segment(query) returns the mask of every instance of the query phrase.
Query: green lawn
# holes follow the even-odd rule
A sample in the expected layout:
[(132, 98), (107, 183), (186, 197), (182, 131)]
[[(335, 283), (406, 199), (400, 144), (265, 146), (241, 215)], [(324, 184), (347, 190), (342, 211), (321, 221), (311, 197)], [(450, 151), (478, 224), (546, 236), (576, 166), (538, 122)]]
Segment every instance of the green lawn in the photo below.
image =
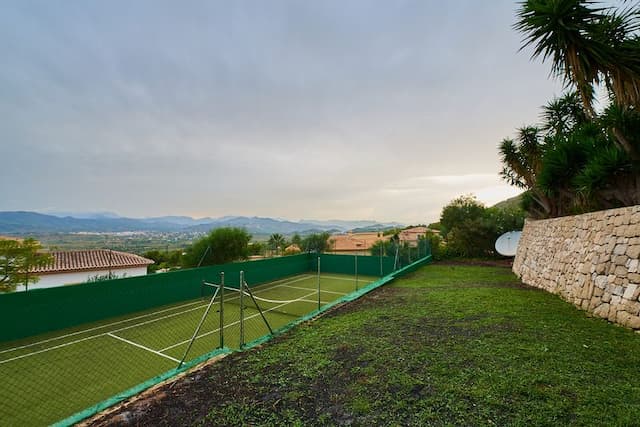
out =
[[(175, 368), (185, 353), (190, 339), (208, 304), (208, 300), (198, 299), (91, 324), (10, 343), (0, 343), (0, 376), (2, 383), (0, 390), (0, 426), (46, 425), (60, 420), (160, 374)], [(317, 278), (313, 273), (289, 278), (252, 288), (255, 297), (278, 301), (295, 300), (289, 303), (264, 301), (259, 303), (272, 328), (276, 329), (318, 308)], [(185, 361), (215, 350), (220, 344), (220, 304), (214, 304)], [(230, 348), (239, 348), (239, 294), (227, 291), (224, 307), (224, 345)], [(354, 291), (357, 282), (350, 276), (328, 274), (321, 277), (320, 303), (326, 304)], [(255, 306), (246, 298), (244, 331), (246, 343), (270, 333)], [(362, 286), (374, 280), (370, 277), (362, 277), (358, 283)]]
[(640, 363), (640, 336), (629, 330), (590, 317), (553, 295), (521, 285), (507, 268), (430, 265), (312, 323), (305, 324), (261, 348), (231, 356), (176, 385), (144, 417), (149, 422), (214, 425), (481, 425), (558, 425), (631, 426), (640, 424), (640, 383), (637, 376)]

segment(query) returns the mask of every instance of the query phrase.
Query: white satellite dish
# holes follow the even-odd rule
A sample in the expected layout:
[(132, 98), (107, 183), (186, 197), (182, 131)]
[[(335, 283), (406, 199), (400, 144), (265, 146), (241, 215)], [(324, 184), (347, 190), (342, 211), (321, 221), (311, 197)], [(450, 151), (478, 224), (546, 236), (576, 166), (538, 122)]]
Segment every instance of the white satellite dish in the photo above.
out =
[(504, 256), (515, 256), (517, 251), (518, 243), (521, 236), (521, 231), (512, 231), (505, 233), (498, 238), (495, 243), (495, 248), (498, 253)]

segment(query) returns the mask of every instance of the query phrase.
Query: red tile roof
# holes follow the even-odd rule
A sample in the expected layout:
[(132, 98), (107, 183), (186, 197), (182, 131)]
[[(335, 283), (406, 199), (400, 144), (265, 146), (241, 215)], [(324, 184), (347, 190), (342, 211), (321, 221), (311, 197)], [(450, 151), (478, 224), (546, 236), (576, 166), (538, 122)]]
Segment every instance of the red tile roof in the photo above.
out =
[(425, 236), (427, 232), (427, 227), (414, 227), (400, 231), (399, 236), (400, 241), (403, 242), (415, 243), (418, 242), (419, 238)]
[(62, 251), (53, 251), (49, 252), (53, 257), (53, 262), (47, 266), (34, 269), (32, 272), (42, 274), (64, 272), (94, 270), (102, 270), (114, 268), (140, 267), (155, 263), (154, 261), (137, 255), (124, 252), (102, 249), (96, 250)]
[(354, 233), (334, 235), (329, 237), (329, 250), (338, 252), (339, 251), (352, 252), (369, 250), (378, 240), (388, 240), (390, 236), (383, 236), (376, 232), (371, 232), (367, 233)]

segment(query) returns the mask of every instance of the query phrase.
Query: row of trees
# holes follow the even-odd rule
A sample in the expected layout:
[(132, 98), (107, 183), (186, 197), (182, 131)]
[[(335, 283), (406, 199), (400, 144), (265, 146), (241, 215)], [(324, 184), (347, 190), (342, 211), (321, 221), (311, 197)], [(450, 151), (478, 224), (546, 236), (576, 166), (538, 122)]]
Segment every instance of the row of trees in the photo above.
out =
[(266, 243), (256, 242), (251, 242), (252, 236), (245, 230), (241, 228), (219, 228), (211, 231), (208, 235), (197, 240), (183, 251), (181, 250), (163, 252), (157, 250), (146, 252), (144, 256), (155, 261), (152, 271), (156, 271), (161, 268), (175, 268), (179, 267), (186, 268), (227, 263), (246, 259), (251, 255), (264, 255), (267, 250), (276, 255), (285, 254), (285, 248), (293, 243), (305, 252), (323, 252), (327, 250), (329, 233), (317, 233), (302, 237), (295, 233), (289, 242), (282, 234), (272, 234)]
[[(570, 0), (528, 0), (522, 4), (515, 28), (525, 34), (525, 46), (534, 46), (533, 57), (541, 57), (552, 62), (552, 73), (562, 79), (570, 90), (542, 107), (542, 123), (518, 129), (516, 139), (504, 139), (498, 148), (504, 165), (501, 175), (511, 184), (525, 190), (524, 206), (531, 216), (538, 218), (552, 217), (616, 207), (640, 204), (640, 68), (640, 11), (637, 6), (623, 9), (596, 6), (592, 1)], [(597, 88), (604, 90), (608, 98), (606, 107), (598, 113), (594, 106), (594, 96)]]
[(285, 249), (291, 245), (297, 246), (301, 252), (325, 252), (328, 248), (330, 235), (327, 231), (320, 233), (312, 233), (302, 238), (297, 232), (293, 234), (290, 240), (287, 240), (286, 237), (280, 234), (272, 234), (267, 242), (266, 248), (270, 249), (276, 256), (284, 253)]

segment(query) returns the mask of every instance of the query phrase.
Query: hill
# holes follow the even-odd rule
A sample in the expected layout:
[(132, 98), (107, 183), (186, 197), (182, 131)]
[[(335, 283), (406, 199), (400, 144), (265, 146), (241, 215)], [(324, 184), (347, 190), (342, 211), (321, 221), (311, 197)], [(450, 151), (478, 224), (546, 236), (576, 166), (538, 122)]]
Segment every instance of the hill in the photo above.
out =
[(318, 232), (343, 232), (361, 225), (382, 229), (396, 224), (381, 224), (374, 221), (302, 221), (298, 222), (271, 218), (235, 216), (227, 216), (219, 218), (204, 218), (196, 219), (186, 216), (167, 216), (148, 218), (128, 218), (115, 215), (97, 215), (79, 214), (80, 218), (72, 216), (58, 216), (26, 211), (6, 211), (0, 213), (0, 233), (17, 235), (35, 233), (114, 232), (139, 231), (174, 232), (207, 232), (212, 229), (223, 227), (237, 227), (246, 229), (249, 233), (257, 235), (266, 235), (277, 233), (288, 235), (298, 233), (303, 235)]
[(504, 209), (519, 209), (521, 206), (523, 194), (519, 194), (519, 195), (513, 197), (499, 202), (492, 206), (493, 207)]

